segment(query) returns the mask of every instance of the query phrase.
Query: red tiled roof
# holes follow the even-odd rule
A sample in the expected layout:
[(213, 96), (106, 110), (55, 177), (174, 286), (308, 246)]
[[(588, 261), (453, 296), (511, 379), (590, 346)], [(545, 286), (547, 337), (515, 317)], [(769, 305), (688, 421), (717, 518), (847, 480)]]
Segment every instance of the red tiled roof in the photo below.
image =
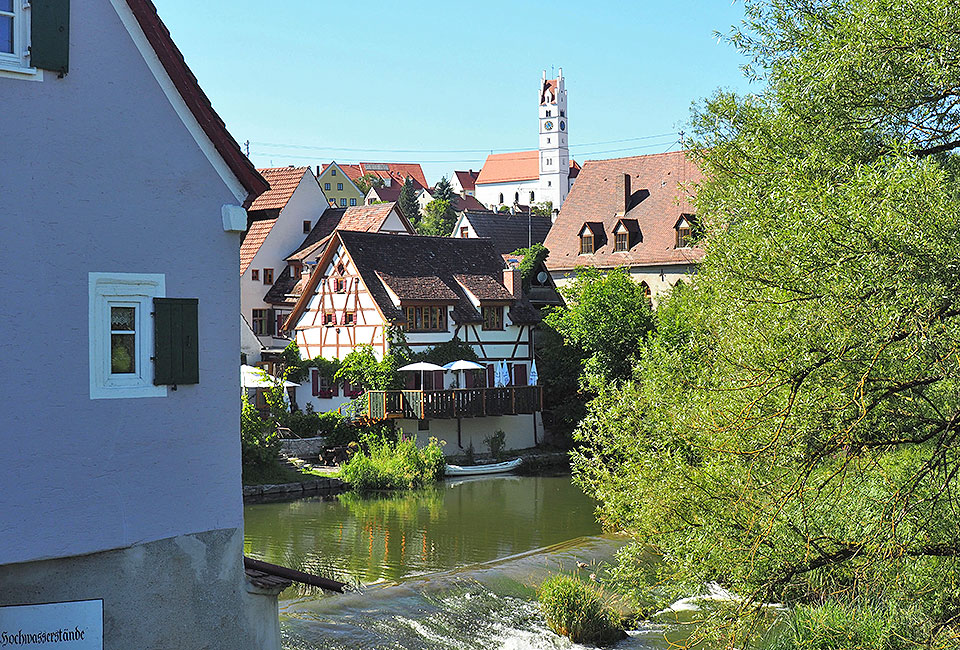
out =
[(548, 103), (555, 103), (557, 98), (556, 98), (558, 82), (557, 78), (556, 79), (544, 80), (540, 98), (540, 104), (544, 105)]
[[(395, 206), (394, 202), (364, 206), (354, 206), (347, 208), (330, 208), (326, 210), (298, 249), (285, 259), (289, 261), (301, 261), (311, 256), (318, 251), (322, 251), (329, 240), (330, 235), (336, 230), (343, 230), (377, 232), (381, 228)], [(411, 224), (397, 211), (408, 233), (413, 234), (415, 231)]]
[[(551, 251), (545, 263), (551, 271), (572, 269), (578, 266), (607, 268), (661, 264), (686, 264), (699, 261), (705, 252), (698, 248), (676, 248), (676, 225), (682, 214), (693, 214), (693, 207), (681, 184), (694, 184), (702, 177), (700, 171), (686, 156), (686, 152), (667, 153), (597, 161), (587, 161), (543, 244)], [(613, 232), (619, 221), (635, 219), (640, 232), (628, 252), (614, 252), (615, 239)], [(597, 242), (596, 253), (581, 255), (579, 235), (586, 223), (592, 229), (600, 227), (605, 237)], [(625, 205), (624, 175), (629, 175), (630, 190), (629, 203)]]
[(277, 221), (277, 218), (254, 221), (250, 226), (241, 244), (240, 253), (240, 274), (242, 275), (247, 269)]
[[(516, 181), (535, 180), (539, 178), (539, 150), (493, 154), (488, 156), (476, 180), (476, 185), (490, 183), (498, 183)], [(572, 158), (569, 162), (571, 177), (576, 177), (580, 167)]]
[[(385, 180), (389, 179), (392, 185), (397, 184), (402, 185), (407, 175), (414, 180), (415, 189), (427, 188), (427, 183), (420, 164), (416, 163), (382, 163), (362, 162), (358, 164), (343, 164), (337, 163), (338, 167), (355, 183), (363, 175), (371, 173)], [(321, 174), (331, 165), (323, 164), (321, 170)]]
[(455, 171), (454, 173), (462, 188), (466, 191), (475, 190), (475, 185), (479, 172), (477, 171), (470, 170), (468, 171)]
[(296, 189), (304, 175), (310, 171), (310, 167), (290, 167), (259, 169), (260, 174), (269, 182), (269, 190), (258, 197), (249, 208), (250, 211), (274, 209), (283, 209)]
[(147, 39), (174, 85), (199, 124), (209, 138), (219, 154), (248, 193), (244, 206), (249, 206), (257, 196), (267, 190), (267, 184), (241, 150), (238, 144), (227, 130), (225, 124), (213, 108), (211, 103), (187, 65), (184, 58), (158, 14), (155, 6), (151, 0), (126, 0)]

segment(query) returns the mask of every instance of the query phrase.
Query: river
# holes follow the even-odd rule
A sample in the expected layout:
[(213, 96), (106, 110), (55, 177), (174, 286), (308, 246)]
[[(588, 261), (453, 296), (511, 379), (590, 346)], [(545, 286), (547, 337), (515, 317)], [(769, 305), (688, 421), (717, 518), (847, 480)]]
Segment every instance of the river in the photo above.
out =
[[(505, 476), (447, 481), (427, 490), (364, 498), (350, 493), (331, 498), (309, 498), (291, 502), (254, 504), (245, 506), (245, 553), (250, 556), (355, 584), (358, 591), (344, 595), (330, 595), (309, 587), (295, 586), (281, 594), (280, 607), (284, 649), (484, 649), (546, 649), (579, 647), (547, 630), (534, 600), (535, 587), (553, 572), (580, 573), (588, 581), (625, 541), (616, 535), (604, 535), (594, 518), (594, 503), (571, 484), (569, 477), (521, 477)], [(666, 648), (673, 631), (655, 626), (633, 633), (616, 648)]]

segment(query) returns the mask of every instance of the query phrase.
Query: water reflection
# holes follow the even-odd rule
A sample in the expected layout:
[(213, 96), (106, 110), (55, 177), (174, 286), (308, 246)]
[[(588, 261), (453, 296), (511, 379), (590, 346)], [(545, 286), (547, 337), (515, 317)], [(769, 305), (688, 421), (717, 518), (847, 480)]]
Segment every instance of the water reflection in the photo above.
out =
[(366, 584), (384, 581), (396, 581), (407, 576), (448, 570), (480, 562), (486, 562), (600, 532), (593, 515), (594, 504), (570, 483), (569, 477), (501, 477), (449, 482), (426, 490), (364, 498), (348, 493), (332, 499), (314, 498), (292, 502), (248, 505), (245, 509), (245, 553), (254, 557), (312, 572)]

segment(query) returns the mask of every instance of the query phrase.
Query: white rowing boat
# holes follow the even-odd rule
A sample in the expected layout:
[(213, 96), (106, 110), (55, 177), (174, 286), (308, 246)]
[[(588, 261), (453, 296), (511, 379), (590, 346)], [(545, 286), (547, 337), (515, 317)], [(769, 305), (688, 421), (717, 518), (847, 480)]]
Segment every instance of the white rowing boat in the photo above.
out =
[(504, 473), (512, 471), (519, 467), (522, 463), (522, 458), (517, 458), (513, 460), (494, 464), (476, 465), (471, 466), (445, 465), (445, 476), (463, 476), (493, 474)]

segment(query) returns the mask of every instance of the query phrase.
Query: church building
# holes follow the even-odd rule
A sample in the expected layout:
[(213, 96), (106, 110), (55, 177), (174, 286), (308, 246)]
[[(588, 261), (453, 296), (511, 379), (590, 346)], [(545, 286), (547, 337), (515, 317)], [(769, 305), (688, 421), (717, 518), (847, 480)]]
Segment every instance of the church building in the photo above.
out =
[(561, 67), (556, 79), (547, 79), (544, 70), (539, 91), (539, 150), (492, 154), (488, 157), (475, 183), (475, 196), (483, 204), (494, 210), (503, 206), (522, 205), (532, 205), (548, 201), (552, 202), (554, 210), (558, 210), (567, 196), (580, 168), (578, 164), (570, 158), (568, 140), (567, 93)]

